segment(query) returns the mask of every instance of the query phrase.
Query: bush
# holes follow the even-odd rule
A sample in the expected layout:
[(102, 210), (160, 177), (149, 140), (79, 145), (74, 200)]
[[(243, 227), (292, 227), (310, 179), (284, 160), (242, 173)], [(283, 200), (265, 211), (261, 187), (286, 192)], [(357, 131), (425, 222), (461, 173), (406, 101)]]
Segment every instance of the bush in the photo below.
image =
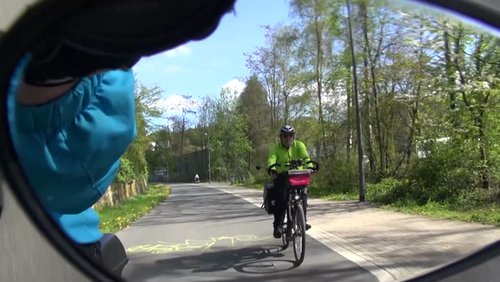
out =
[(477, 176), (474, 162), (472, 161), (468, 151), (461, 150), (459, 147), (449, 144), (434, 144), (426, 158), (418, 159), (413, 162), (409, 177), (412, 191), (411, 198), (421, 205), (431, 201), (443, 203), (453, 201), (464, 190), (469, 190), (478, 185)]
[(244, 183), (255, 183), (256, 181), (256, 177), (249, 171), (246, 172), (247, 177), (244, 179)]
[(477, 188), (479, 189), (467, 190), (463, 190), (459, 192), (455, 198), (449, 200), (451, 205), (454, 209), (463, 210), (473, 210), (478, 207), (484, 206), (488, 204), (495, 204), (498, 193), (488, 190)]
[(323, 196), (331, 194), (347, 194), (356, 191), (358, 186), (358, 181), (357, 166), (355, 162), (349, 162), (342, 160), (332, 160), (332, 161), (320, 164), (322, 169), (314, 176), (311, 185), (310, 193), (314, 196)]
[(133, 163), (131, 161), (124, 157), (123, 156), (120, 160), (120, 167), (116, 177), (115, 181), (119, 183), (129, 183), (133, 181), (135, 177), (135, 175), (133, 167)]
[(402, 180), (391, 178), (386, 178), (375, 184), (367, 184), (367, 194), (366, 192), (367, 199), (384, 204), (387, 204), (396, 202), (405, 201), (411, 198), (411, 190), (407, 180)]

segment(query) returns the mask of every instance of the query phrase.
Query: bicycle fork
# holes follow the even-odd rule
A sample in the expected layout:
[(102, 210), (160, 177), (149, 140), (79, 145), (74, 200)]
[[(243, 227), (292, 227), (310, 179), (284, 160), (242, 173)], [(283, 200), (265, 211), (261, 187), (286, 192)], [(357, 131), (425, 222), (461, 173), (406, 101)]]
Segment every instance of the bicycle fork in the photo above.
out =
[(295, 214), (297, 209), (296, 207), (301, 204), (301, 197), (300, 193), (297, 193), (297, 191), (293, 191), (295, 192), (289, 194), (289, 198), (287, 206), (286, 213), (284, 216), (283, 223), (283, 230), (288, 240), (292, 239), (292, 238), (296, 231), (294, 226), (296, 223), (294, 222)]

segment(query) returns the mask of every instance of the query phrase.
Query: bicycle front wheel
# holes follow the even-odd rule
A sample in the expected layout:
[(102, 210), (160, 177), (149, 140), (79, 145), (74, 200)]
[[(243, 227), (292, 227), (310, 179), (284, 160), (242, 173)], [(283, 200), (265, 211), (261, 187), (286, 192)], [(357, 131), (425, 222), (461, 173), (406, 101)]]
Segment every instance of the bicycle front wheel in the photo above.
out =
[(296, 261), (296, 265), (300, 265), (303, 261), (305, 256), (306, 230), (305, 225), (305, 218), (303, 208), (301, 204), (297, 204), (295, 208), (293, 219), (293, 241), (294, 253)]

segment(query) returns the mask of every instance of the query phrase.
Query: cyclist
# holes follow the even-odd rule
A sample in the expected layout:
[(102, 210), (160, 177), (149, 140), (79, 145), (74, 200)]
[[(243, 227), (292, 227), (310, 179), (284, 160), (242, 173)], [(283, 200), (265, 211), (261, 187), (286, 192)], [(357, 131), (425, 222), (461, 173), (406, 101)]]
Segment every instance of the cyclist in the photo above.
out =
[[(286, 176), (279, 173), (290, 169), (286, 165), (290, 163), (293, 160), (302, 160), (304, 164), (310, 160), (305, 144), (299, 140), (295, 140), (295, 130), (293, 126), (285, 125), (279, 131), (280, 142), (271, 147), (268, 157), (268, 168), (275, 164), (279, 164), (279, 166), (272, 167), (269, 171), (270, 178), (273, 183), (273, 187), (269, 192), (269, 197), (275, 201), (274, 211), (273, 234), (274, 238), (280, 238), (282, 232), (281, 227), (285, 216), (287, 195), (286, 186)], [(304, 215), (306, 215), (307, 203), (307, 188), (302, 190), (302, 198), (304, 210)], [(307, 223), (307, 216), (306, 218), (306, 230), (310, 229), (311, 225)]]

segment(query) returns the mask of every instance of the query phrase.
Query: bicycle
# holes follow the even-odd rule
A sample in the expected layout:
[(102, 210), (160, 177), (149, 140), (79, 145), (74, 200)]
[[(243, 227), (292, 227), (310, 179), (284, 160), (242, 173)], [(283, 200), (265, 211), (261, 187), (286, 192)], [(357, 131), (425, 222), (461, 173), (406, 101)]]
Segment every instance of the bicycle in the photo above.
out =
[[(304, 209), (302, 201), (302, 195), (303, 191), (310, 183), (311, 170), (316, 173), (319, 169), (319, 164), (313, 161), (309, 161), (304, 164), (302, 160), (293, 160), (288, 164), (284, 166), (289, 166), (289, 170), (279, 173), (286, 177), (287, 202), (286, 207), (286, 222), (283, 220), (281, 237), (284, 249), (288, 248), (290, 241), (293, 241), (294, 253), (297, 267), (303, 262), (305, 256), (306, 234), (306, 227)], [(312, 169), (298, 169), (298, 168), (312, 163), (314, 165)], [(281, 166), (278, 164), (274, 164), (268, 168), (269, 172), (274, 166)]]

